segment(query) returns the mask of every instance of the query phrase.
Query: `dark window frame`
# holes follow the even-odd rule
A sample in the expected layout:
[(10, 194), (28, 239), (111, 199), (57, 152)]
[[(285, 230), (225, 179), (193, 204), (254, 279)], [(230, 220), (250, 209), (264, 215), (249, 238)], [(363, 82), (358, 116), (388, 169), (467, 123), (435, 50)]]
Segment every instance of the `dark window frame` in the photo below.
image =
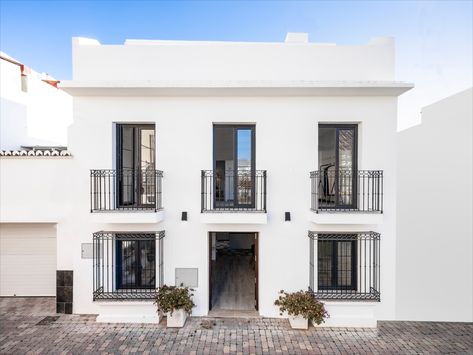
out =
[[(252, 196), (250, 204), (242, 204), (238, 202), (238, 198), (235, 199), (232, 207), (237, 208), (255, 208), (256, 204), (256, 198), (255, 193), (256, 189), (255, 185), (256, 183), (255, 179), (256, 169), (256, 124), (230, 124), (214, 123), (212, 128), (213, 138), (213, 147), (212, 160), (214, 175), (214, 179), (217, 179), (216, 173), (217, 169), (217, 163), (216, 156), (217, 152), (216, 147), (216, 128), (229, 128), (233, 129), (233, 151), (234, 157), (233, 168), (234, 174), (233, 178), (234, 184), (234, 196), (237, 196), (237, 186), (239, 178), (238, 169), (238, 159), (237, 155), (238, 149), (238, 130), (251, 130), (251, 165), (252, 181), (251, 192)], [(213, 194), (213, 205), (217, 206), (217, 191), (215, 190)], [(214, 181), (214, 190), (217, 185)]]
[[(158, 276), (156, 271), (157, 267), (156, 244), (156, 239), (154, 235), (150, 234), (149, 238), (139, 239), (127, 238), (127, 234), (116, 234), (115, 246), (116, 260), (115, 272), (116, 278), (116, 286), (117, 290), (151, 289), (156, 289), (156, 277)], [(122, 261), (123, 249), (123, 242), (136, 243), (137, 247), (135, 248), (134, 263), (135, 274), (134, 277), (134, 283), (128, 283), (123, 285), (122, 273), (123, 267)], [(153, 283), (149, 285), (143, 285), (143, 275), (141, 265), (141, 259), (142, 255), (141, 252), (144, 242), (152, 242), (152, 249), (154, 249), (154, 269), (148, 269), (152, 271), (151, 276), (152, 274)]]
[[(144, 129), (153, 130), (156, 138), (156, 128), (154, 123), (146, 124), (120, 123), (115, 123), (116, 127), (116, 166), (118, 173), (116, 185), (117, 190), (116, 199), (116, 206), (123, 207), (129, 208), (131, 207), (150, 208), (156, 207), (154, 203), (145, 204), (141, 203), (141, 192), (143, 188), (142, 180), (141, 165), (141, 130)], [(123, 193), (123, 187), (122, 187), (124, 175), (122, 147), (123, 143), (123, 128), (133, 128), (133, 171), (130, 175), (133, 187), (133, 202), (130, 204), (124, 202)], [(156, 146), (154, 146), (153, 158), (156, 160)], [(156, 161), (154, 161), (154, 171), (156, 168)]]
[[(355, 123), (342, 123), (338, 124), (334, 123), (318, 123), (318, 134), (321, 127), (324, 128), (331, 128), (336, 129), (335, 144), (335, 204), (332, 206), (324, 206), (324, 208), (328, 210), (332, 209), (336, 210), (343, 209), (350, 209), (355, 210), (358, 204), (357, 197), (357, 187), (358, 155), (358, 146), (359, 142), (358, 137), (358, 128), (359, 124)], [(353, 156), (352, 177), (352, 203), (347, 205), (338, 203), (339, 199), (339, 182), (340, 178), (339, 155), (339, 130), (353, 130)], [(323, 174), (321, 170), (319, 174)], [(320, 168), (320, 162), (318, 164)]]
[[(331, 244), (332, 255), (331, 256), (331, 285), (320, 285), (320, 275), (318, 272), (317, 287), (319, 290), (348, 291), (357, 291), (357, 268), (358, 264), (357, 245), (357, 239), (356, 235), (347, 240), (326, 240), (322, 239), (317, 241), (317, 250), (320, 251), (320, 243)], [(351, 242), (351, 281), (350, 285), (339, 285), (339, 279), (338, 275), (340, 271), (347, 272), (347, 270), (340, 270), (339, 263), (339, 251), (338, 244)], [(317, 254), (317, 267), (319, 272), (319, 259), (321, 256), (319, 251)]]

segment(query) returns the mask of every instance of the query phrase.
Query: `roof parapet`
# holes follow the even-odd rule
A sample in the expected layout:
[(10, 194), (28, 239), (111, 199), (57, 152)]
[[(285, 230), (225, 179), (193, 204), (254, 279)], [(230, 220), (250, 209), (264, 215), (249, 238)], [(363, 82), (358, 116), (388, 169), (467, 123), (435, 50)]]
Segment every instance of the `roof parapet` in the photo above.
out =
[(72, 40), (73, 45), (101, 45), (101, 44), (97, 39), (82, 37), (73, 37)]
[(309, 43), (309, 34), (304, 32), (289, 32), (286, 34), (285, 43)]

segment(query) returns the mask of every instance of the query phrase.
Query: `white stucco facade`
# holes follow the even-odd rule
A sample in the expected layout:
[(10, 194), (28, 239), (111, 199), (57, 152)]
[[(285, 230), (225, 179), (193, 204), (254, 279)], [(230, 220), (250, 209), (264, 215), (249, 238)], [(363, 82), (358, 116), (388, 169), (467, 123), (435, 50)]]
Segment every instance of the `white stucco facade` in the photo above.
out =
[(472, 171), (472, 122), (473, 90), (470, 88), (423, 108), (422, 113), (422, 123), (399, 133), (398, 144), (399, 177), (398, 182), (398, 213), (397, 264), (396, 318), (402, 320), (443, 321), (473, 321), (473, 292)]
[[(55, 184), (59, 196), (56, 207), (47, 207), (61, 212), (52, 217), (40, 217), (57, 222), (57, 269), (74, 271), (73, 313), (96, 313), (101, 321), (158, 321), (153, 302), (109, 301), (93, 301), (92, 260), (81, 258), (81, 244), (92, 242), (92, 234), (98, 231), (164, 231), (164, 284), (175, 284), (175, 268), (198, 268), (198, 285), (195, 289), (193, 316), (203, 316), (209, 313), (209, 232), (258, 232), (258, 315), (279, 318), (279, 311), (273, 304), (280, 290), (293, 291), (307, 288), (309, 284), (309, 231), (353, 233), (371, 231), (381, 234), (380, 301), (326, 301), (330, 316), (325, 325), (340, 326), (375, 326), (377, 320), (396, 319), (396, 251), (398, 246), (396, 227), (397, 154), (396, 146), (397, 97), (410, 88), (412, 84), (396, 82), (394, 72), (394, 41), (389, 38), (376, 39), (359, 46), (341, 46), (303, 42), (269, 43), (229, 43), (162, 41), (128, 41), (123, 45), (102, 45), (95, 40), (75, 38), (73, 42), (73, 80), (62, 82), (59, 86), (73, 97), (74, 122), (69, 128), (68, 149), (74, 157), (55, 162), (55, 168), (61, 167), (53, 181), (62, 176), (67, 185)], [(382, 170), (384, 174), (382, 213), (316, 213), (311, 210), (311, 184), (308, 173), (318, 169), (318, 127), (320, 123), (353, 124), (358, 128), (357, 165), (358, 170)], [(162, 191), (163, 211), (91, 213), (90, 186), (90, 169), (116, 169), (116, 125), (125, 123), (155, 124), (156, 169), (164, 171)], [(243, 124), (255, 126), (255, 168), (267, 172), (266, 211), (255, 213), (201, 213), (201, 170), (213, 170), (213, 124)], [(2, 221), (11, 222), (19, 218), (12, 195), (2, 194)], [(4, 157), (1, 162), (22, 170), (29, 161), (25, 159)], [(22, 218), (34, 220), (46, 209), (39, 206)], [(183, 211), (188, 213), (187, 221), (180, 220)], [(285, 212), (291, 212), (291, 221), (285, 221)]]

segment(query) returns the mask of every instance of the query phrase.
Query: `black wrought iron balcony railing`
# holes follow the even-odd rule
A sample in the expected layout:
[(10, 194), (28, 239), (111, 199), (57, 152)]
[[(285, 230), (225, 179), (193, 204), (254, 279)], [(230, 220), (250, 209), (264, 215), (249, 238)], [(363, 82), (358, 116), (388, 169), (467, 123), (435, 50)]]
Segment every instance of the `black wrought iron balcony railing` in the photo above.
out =
[(201, 175), (201, 212), (266, 212), (266, 170), (260, 170), (216, 171), (208, 170), (202, 170)]
[(342, 233), (328, 232), (315, 232), (309, 231), (310, 245), (309, 278), (309, 290), (313, 292), (317, 298), (325, 300), (345, 300), (380, 301), (380, 234), (373, 232), (346, 232)]
[(163, 172), (158, 170), (114, 169), (90, 170), (90, 206), (91, 212), (124, 211), (147, 211), (152, 210), (157, 211), (162, 209), (162, 182)]
[(348, 170), (323, 170), (310, 172), (311, 186), (311, 209), (315, 212), (360, 212), (383, 213), (383, 170), (360, 170), (356, 171)]
[(122, 232), (100, 231), (93, 234), (93, 301), (112, 300), (138, 300), (153, 300), (156, 296), (157, 290), (163, 283), (163, 239), (165, 235), (165, 231), (149, 232)]

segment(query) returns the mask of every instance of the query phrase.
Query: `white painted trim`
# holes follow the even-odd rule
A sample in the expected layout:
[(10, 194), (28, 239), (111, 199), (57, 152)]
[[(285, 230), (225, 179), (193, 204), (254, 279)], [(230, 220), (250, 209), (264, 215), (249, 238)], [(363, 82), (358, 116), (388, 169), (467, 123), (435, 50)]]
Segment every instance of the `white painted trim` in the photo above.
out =
[(157, 324), (160, 320), (160, 316), (156, 309), (156, 307), (152, 301), (136, 301), (138, 302), (131, 301), (129, 302), (125, 301), (105, 302), (99, 301), (101, 302), (95, 302), (100, 308), (99, 314), (97, 317), (97, 322), (118, 323), (150, 323)]
[(90, 214), (92, 222), (99, 223), (128, 223), (132, 224), (136, 223), (141, 224), (155, 223), (159, 223), (164, 220), (165, 214), (163, 210), (161, 210), (156, 212), (154, 211), (149, 212), (145, 211), (131, 211), (123, 212), (119, 211), (99, 212), (94, 212)]
[(316, 213), (313, 211), (309, 211), (309, 219), (312, 223), (319, 224), (341, 224), (358, 225), (356, 224), (370, 225), (383, 224), (383, 213), (354, 213), (334, 212), (332, 213), (328, 212), (324, 212)]
[(247, 212), (249, 213), (239, 212), (231, 213), (233, 212), (224, 213), (212, 212), (210, 213), (201, 213), (201, 222), (207, 224), (267, 224), (267, 213), (259, 212), (255, 213)]
[(314, 326), (321, 327), (366, 327), (373, 328), (377, 327), (377, 320), (375, 316), (375, 309), (378, 302), (337, 302), (324, 302), (326, 310), (329, 312), (330, 317), (326, 319), (324, 323)]

